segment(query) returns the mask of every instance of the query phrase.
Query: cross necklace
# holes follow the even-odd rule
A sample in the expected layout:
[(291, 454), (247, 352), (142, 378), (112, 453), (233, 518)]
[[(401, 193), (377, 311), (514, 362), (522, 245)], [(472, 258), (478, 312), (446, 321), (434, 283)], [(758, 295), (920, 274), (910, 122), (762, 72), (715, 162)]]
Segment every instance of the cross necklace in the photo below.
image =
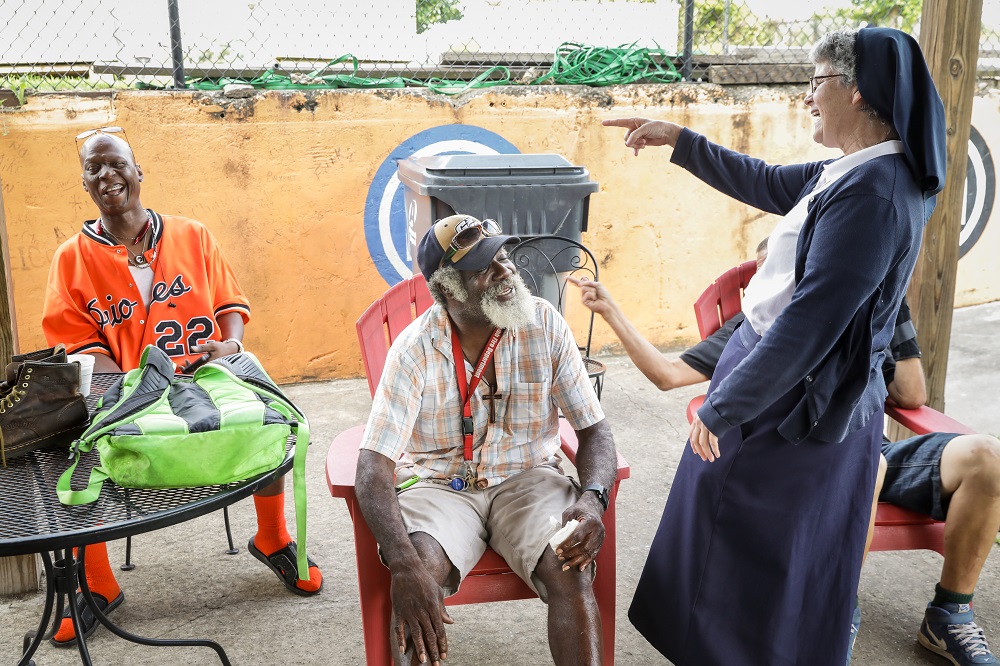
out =
[(489, 417), (488, 421), (491, 425), (496, 423), (496, 401), (502, 399), (503, 395), (497, 391), (498, 383), (493, 383), (483, 377), (483, 383), (485, 383), (490, 392), (486, 395), (480, 395), (482, 401), (489, 401)]
[[(496, 402), (500, 400), (504, 397), (501, 393), (497, 391), (498, 385), (497, 381), (492, 382), (483, 375), (481, 382), (489, 389), (487, 395), (480, 394), (482, 402), (489, 401), (489, 412), (488, 423), (492, 424), (496, 424)], [(463, 349), (462, 353), (466, 360), (475, 367), (475, 364), (468, 356)]]

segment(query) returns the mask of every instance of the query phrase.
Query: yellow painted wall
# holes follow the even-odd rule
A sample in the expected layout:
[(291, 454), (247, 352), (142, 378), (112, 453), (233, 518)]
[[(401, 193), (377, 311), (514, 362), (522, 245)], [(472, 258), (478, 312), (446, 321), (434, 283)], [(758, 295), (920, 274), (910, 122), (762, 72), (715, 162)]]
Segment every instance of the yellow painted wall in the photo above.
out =
[[(636, 158), (624, 148), (621, 130), (601, 127), (601, 119), (633, 115), (674, 119), (736, 149), (779, 163), (833, 157), (835, 153), (813, 143), (801, 87), (722, 87), (706, 85), (656, 85), (613, 88), (496, 88), (451, 99), (418, 90), (380, 91), (267, 92), (246, 100), (228, 100), (217, 94), (125, 91), (114, 93), (34, 95), (22, 109), (0, 113), (0, 179), (7, 222), (20, 349), (29, 350), (43, 346), (39, 323), (48, 267), (55, 248), (97, 212), (81, 185), (73, 137), (85, 129), (112, 124), (124, 126), (145, 174), (141, 197), (146, 208), (202, 220), (216, 235), (250, 298), (253, 315), (245, 340), (279, 382), (357, 376), (363, 373), (354, 330), (356, 317), (388, 287), (370, 258), (362, 223), (368, 189), (378, 167), (401, 142), (426, 129), (458, 123), (477, 126), (504, 137), (523, 153), (556, 153), (588, 169), (601, 190), (591, 197), (589, 229), (582, 239), (597, 255), (603, 279), (642, 332), (659, 346), (677, 346), (697, 339), (691, 304), (710, 281), (728, 267), (751, 256), (776, 219), (722, 197), (668, 162), (670, 149), (648, 149)], [(1000, 225), (997, 221), (959, 265), (958, 303), (963, 305), (1000, 299), (1000, 281), (988, 263), (1000, 243)], [(973, 120), (990, 142), (999, 140), (997, 99), (978, 99)], [(609, 328), (595, 326), (595, 348), (614, 343)]]
[[(955, 299), (955, 304), (959, 307), (1000, 300), (1000, 273), (997, 269), (997, 258), (1000, 254), (1000, 197), (994, 203), (993, 214), (982, 235), (969, 252), (959, 260)], [(977, 97), (973, 105), (972, 123), (982, 136), (988, 149), (996, 150), (994, 159), (1000, 159), (1000, 94), (995, 90), (989, 94)], [(1000, 161), (995, 166), (1000, 170)]]

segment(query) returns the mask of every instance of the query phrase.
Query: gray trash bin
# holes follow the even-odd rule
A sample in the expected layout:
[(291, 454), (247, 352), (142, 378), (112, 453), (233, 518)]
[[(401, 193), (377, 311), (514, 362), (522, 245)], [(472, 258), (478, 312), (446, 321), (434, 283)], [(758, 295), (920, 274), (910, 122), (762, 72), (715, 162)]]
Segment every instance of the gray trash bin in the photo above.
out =
[(525, 239), (535, 235), (555, 234), (579, 241), (587, 226), (590, 195), (598, 190), (598, 183), (591, 180), (585, 167), (573, 165), (562, 156), (553, 154), (495, 154), (491, 155), (439, 155), (401, 160), (398, 164), (398, 176), (403, 185), (408, 237), (415, 272), (419, 270), (415, 263), (416, 245), (434, 221), (458, 213), (497, 220), (504, 232)]

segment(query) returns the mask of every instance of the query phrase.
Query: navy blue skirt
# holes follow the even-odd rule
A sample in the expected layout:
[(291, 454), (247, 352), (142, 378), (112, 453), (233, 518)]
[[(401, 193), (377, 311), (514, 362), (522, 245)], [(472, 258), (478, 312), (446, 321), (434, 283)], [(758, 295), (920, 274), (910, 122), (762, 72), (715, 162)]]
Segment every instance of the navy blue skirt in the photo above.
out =
[[(751, 422), (731, 430), (720, 441), (721, 457), (709, 464), (685, 448), (629, 612), (631, 622), (653, 646), (677, 666), (843, 666), (846, 660), (851, 615), (858, 584), (880, 450), (882, 419), (879, 411), (865, 427), (838, 443), (823, 443), (808, 439), (793, 445), (776, 433), (778, 426), (803, 394), (798, 387), (776, 401)], [(759, 338), (744, 324), (730, 340), (720, 361), (708, 393), (748, 354)]]

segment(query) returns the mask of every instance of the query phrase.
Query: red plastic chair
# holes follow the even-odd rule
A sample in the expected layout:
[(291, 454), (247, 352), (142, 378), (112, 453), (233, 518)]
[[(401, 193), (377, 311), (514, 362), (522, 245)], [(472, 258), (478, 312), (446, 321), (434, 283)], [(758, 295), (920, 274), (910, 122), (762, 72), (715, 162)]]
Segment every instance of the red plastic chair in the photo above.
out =
[[(368, 666), (383, 666), (391, 663), (390, 631), (389, 627), (391, 607), (389, 570), (380, 562), (377, 544), (361, 512), (355, 492), (356, 465), (364, 426), (359, 424), (336, 437), (327, 454), (326, 474), (331, 496), (345, 499), (353, 521), (366, 659)], [(359, 318), (356, 326), (369, 385), (373, 395), (383, 371), (389, 344), (410, 322), (425, 311), (433, 301), (422, 275), (419, 274), (392, 287)], [(602, 634), (605, 653), (604, 665), (614, 665), (616, 574), (615, 500), (620, 482), (630, 477), (630, 468), (619, 454), (617, 479), (611, 494), (609, 506), (603, 517), (606, 533), (605, 541), (597, 558), (597, 572), (594, 589), (602, 620)], [(458, 593), (446, 599), (448, 606), (472, 603), (533, 598), (535, 594), (492, 549), (488, 549), (463, 583)], [(570, 462), (575, 462), (578, 444), (575, 432), (565, 420), (560, 419), (561, 451)]]
[(356, 329), (361, 349), (363, 362), (371, 393), (373, 397), (383, 370), (389, 345), (414, 319), (428, 309), (433, 302), (422, 273), (411, 278), (404, 280), (389, 288), (380, 299), (372, 303), (356, 322)]
[[(886, 502), (879, 502), (876, 511), (875, 531), (870, 551), (882, 551), (928, 549), (943, 554), (944, 523)], [(727, 271), (708, 287), (695, 303), (695, 314), (701, 336), (703, 340), (720, 328), (722, 324), (740, 311), (743, 291), (756, 270), (756, 262), (749, 261)], [(934, 432), (952, 432), (964, 434), (975, 434), (967, 426), (938, 411), (926, 406), (915, 409), (905, 409), (886, 403), (885, 414), (918, 435)], [(689, 423), (704, 401), (705, 396), (701, 394), (690, 401), (686, 410)]]

